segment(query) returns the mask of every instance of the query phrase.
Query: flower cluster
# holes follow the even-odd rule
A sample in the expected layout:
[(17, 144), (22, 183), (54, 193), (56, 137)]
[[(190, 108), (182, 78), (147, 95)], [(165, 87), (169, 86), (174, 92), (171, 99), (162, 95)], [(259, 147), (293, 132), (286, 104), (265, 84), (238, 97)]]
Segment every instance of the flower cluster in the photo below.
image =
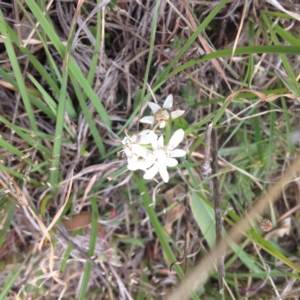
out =
[(184, 131), (180, 129), (174, 132), (167, 145), (164, 145), (164, 139), (163, 135), (159, 136), (154, 131), (157, 126), (164, 128), (168, 122), (180, 116), (185, 112), (180, 110), (175, 111), (171, 111), (173, 104), (173, 98), (170, 94), (165, 101), (162, 108), (155, 103), (150, 102), (149, 105), (153, 113), (153, 116), (145, 117), (140, 120), (141, 122), (155, 125), (154, 130), (145, 130), (137, 134), (132, 135), (131, 137), (126, 134), (126, 136), (122, 141), (124, 148), (122, 152), (126, 155), (128, 163), (128, 170), (137, 170), (139, 169), (145, 171), (144, 179), (153, 179), (158, 172), (165, 182), (169, 182), (169, 174), (166, 167), (175, 167), (178, 163), (176, 158), (186, 156), (186, 151), (180, 149), (176, 149), (179, 144), (184, 138)]

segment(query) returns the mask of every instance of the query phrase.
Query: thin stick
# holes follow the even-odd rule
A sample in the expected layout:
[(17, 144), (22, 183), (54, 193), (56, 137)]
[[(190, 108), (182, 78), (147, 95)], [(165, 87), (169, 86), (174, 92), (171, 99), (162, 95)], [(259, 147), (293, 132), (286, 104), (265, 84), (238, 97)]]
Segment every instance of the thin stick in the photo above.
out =
[(204, 158), (203, 173), (201, 174), (205, 177), (207, 177), (211, 175), (211, 170), (212, 172), (211, 166), (211, 162), (210, 164), (211, 158), (210, 152), (211, 144), (211, 139), (212, 127), (212, 123), (208, 123), (206, 128), (205, 141)]
[[(218, 146), (217, 133), (217, 129), (214, 128), (212, 131), (211, 147), (212, 165), (212, 170), (213, 176), (212, 180), (213, 184), (213, 195), (214, 207), (216, 227), (216, 247), (220, 247), (222, 240), (222, 216), (221, 203), (219, 189), (219, 180), (217, 175), (218, 173)], [(224, 286), (223, 280), (225, 275), (224, 260), (224, 249), (221, 249), (218, 256), (217, 261), (218, 280), (219, 286), (219, 292), (223, 294)]]
[[(216, 247), (218, 247), (222, 240), (222, 217), (221, 204), (219, 190), (219, 181), (217, 176), (218, 172), (218, 151), (217, 130), (212, 128), (213, 123), (209, 123), (206, 127), (205, 142), (204, 159), (203, 172), (202, 174), (204, 178), (214, 175), (212, 179), (207, 182), (212, 192), (212, 199), (214, 203), (214, 208), (216, 228)], [(223, 293), (224, 284), (223, 281), (225, 275), (224, 262), (224, 253), (223, 249), (219, 252), (220, 254), (217, 259), (218, 282), (219, 284), (219, 292)], [(212, 160), (212, 168), (211, 165), (211, 158)]]

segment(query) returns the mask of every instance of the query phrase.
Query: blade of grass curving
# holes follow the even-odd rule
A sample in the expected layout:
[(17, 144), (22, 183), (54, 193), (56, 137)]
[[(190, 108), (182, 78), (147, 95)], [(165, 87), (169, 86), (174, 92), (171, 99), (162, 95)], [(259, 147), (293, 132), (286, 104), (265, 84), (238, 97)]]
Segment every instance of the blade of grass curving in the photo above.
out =
[[(289, 90), (286, 88), (280, 88), (276, 89), (272, 89), (263, 91), (260, 92), (267, 96), (270, 95), (279, 94), (283, 94), (288, 93)], [(203, 106), (201, 105), (205, 106), (210, 104), (219, 103), (224, 103), (226, 99), (226, 97), (222, 97), (214, 100), (206, 101), (201, 101), (200, 103), (196, 103), (194, 107)], [(253, 94), (255, 93), (246, 92), (245, 93), (236, 95), (235, 99), (248, 98), (249, 100), (253, 98), (257, 99), (257, 95)]]
[[(273, 54), (288, 54), (299, 55), (300, 51), (300, 47), (296, 46), (248, 46), (246, 47), (240, 47), (235, 49), (235, 56), (240, 55), (244, 55), (264, 53)], [(169, 74), (169, 77), (181, 72), (187, 68), (198, 64), (202, 62), (208, 61), (214, 58), (226, 57), (230, 57), (232, 53), (232, 49), (225, 49), (221, 50), (205, 55), (201, 58), (196, 60), (191, 60), (185, 63), (178, 67)]]
[(300, 40), (294, 36), (277, 24), (273, 27), (274, 32), (280, 36), (284, 41), (286, 41), (293, 46), (297, 46), (300, 47)]
[(280, 11), (263, 10), (260, 11), (268, 16), (290, 20), (294, 20), (295, 18), (288, 14)]
[[(276, 50), (273, 46), (250, 46), (248, 47), (241, 47), (235, 49), (235, 55), (242, 55), (262, 53), (278, 54), (278, 53), (299, 55), (300, 51), (300, 47), (290, 46), (276, 46)], [(191, 60), (172, 71), (169, 75), (169, 77), (177, 74), (190, 67), (198, 64), (202, 62), (208, 61), (214, 58), (226, 57), (230, 57), (232, 53), (232, 49), (224, 49), (226, 50), (221, 50), (205, 55), (201, 58), (196, 60)], [(166, 72), (166, 68), (165, 70), (159, 78), (159, 82), (152, 87), (153, 92), (157, 91), (160, 86), (165, 82), (167, 74), (171, 68)], [(122, 128), (118, 131), (117, 135), (119, 136), (133, 119), (137, 114), (140, 108), (136, 108), (130, 117)], [(151, 96), (150, 92), (144, 96), (144, 100), (147, 101)], [(278, 93), (282, 92), (278, 89)], [(269, 93), (269, 91), (265, 91), (265, 93)], [(245, 98), (249, 96), (244, 95)]]
[[(272, 256), (277, 258), (285, 264), (289, 266), (298, 272), (300, 271), (300, 267), (297, 266), (280, 252), (268, 241), (261, 237), (259, 233), (252, 229), (246, 232), (235, 225), (241, 222), (241, 220), (233, 211), (229, 211), (228, 214), (231, 218), (230, 220), (227, 216), (224, 216), (224, 218), (228, 224), (230, 224), (234, 229), (238, 231), (244, 236), (263, 249), (267, 252)], [(234, 222), (231, 220), (232, 219), (234, 219)]]
[[(151, 198), (147, 190), (147, 188), (144, 182), (145, 181), (135, 174), (134, 173), (134, 177), (138, 186), (139, 191), (142, 197), (145, 209), (153, 227), (156, 234), (164, 251), (170, 262), (172, 262), (176, 261), (176, 259), (165, 236), (163, 227), (160, 223), (155, 212)], [(183, 271), (179, 265), (174, 265), (174, 268), (179, 278), (182, 280), (184, 277)], [(199, 299), (195, 293), (192, 293), (193, 300), (194, 299)]]
[(10, 62), (13, 70), (14, 76), (15, 76), (24, 106), (27, 113), (30, 124), (33, 130), (37, 130), (38, 129), (36, 123), (33, 110), (32, 109), (28, 94), (20, 67), (12, 44), (11, 38), (8, 32), (7, 26), (5, 21), (1, 10), (0, 11), (0, 32), (4, 38), (4, 42)]
[[(102, 119), (104, 124), (110, 129), (111, 129), (110, 119), (105, 109), (85, 77), (72, 57), (70, 57), (69, 62), (69, 75), (76, 79), (79, 84), (83, 89), (87, 96), (90, 100), (94, 106), (99, 115)], [(66, 49), (57, 35), (53, 27), (49, 23), (36, 3), (32, 0), (26, 0), (26, 3), (39, 22), (41, 26), (44, 30), (55, 47), (61, 56), (61, 57), (65, 57)]]
[(298, 266), (286, 257), (274, 247), (271, 243), (267, 241), (256, 232), (257, 231), (251, 230), (249, 233), (248, 237), (255, 243), (260, 247), (266, 251), (273, 257), (275, 257), (282, 262), (293, 269), (294, 270), (298, 272), (300, 272), (300, 267)]

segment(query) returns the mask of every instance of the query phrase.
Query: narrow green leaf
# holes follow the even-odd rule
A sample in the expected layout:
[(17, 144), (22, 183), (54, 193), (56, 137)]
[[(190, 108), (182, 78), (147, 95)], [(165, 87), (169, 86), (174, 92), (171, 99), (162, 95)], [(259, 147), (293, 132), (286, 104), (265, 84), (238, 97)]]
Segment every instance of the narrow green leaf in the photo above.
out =
[(92, 265), (90, 261), (86, 261), (84, 273), (80, 288), (79, 297), (78, 295), (78, 300), (83, 300), (85, 299), (87, 287), (90, 281), (90, 274), (92, 267)]
[[(72, 57), (70, 57), (69, 62), (69, 68), (70, 76), (76, 79), (78, 83), (83, 89), (85, 93), (90, 100), (93, 104), (95, 108), (102, 120), (105, 125), (110, 129), (111, 129), (110, 119), (105, 109), (95, 93), (87, 80)], [(39, 22), (42, 27), (47, 34), (49, 38), (61, 56), (64, 59), (66, 53), (66, 49), (52, 26), (51, 26), (34, 0), (26, 0), (26, 3)]]
[(29, 258), (31, 254), (32, 253), (28, 254), (19, 267), (16, 271), (12, 272), (11, 271), (11, 275), (7, 277), (3, 287), (2, 287), (0, 295), (0, 300), (4, 300), (8, 299), (7, 296), (9, 292), (13, 286), (17, 279), (20, 274), (20, 273), (24, 266), (28, 261)]
[[(262, 131), (261, 125), (260, 125), (258, 116), (254, 116), (252, 119), (252, 123), (254, 131), (255, 142), (257, 147), (257, 152), (259, 156), (261, 165), (262, 164), (264, 164), (264, 153), (263, 146), (261, 130)], [(258, 113), (257, 108), (254, 109), (254, 114), (256, 114)]]
[(275, 257), (285, 264), (290, 267), (294, 270), (298, 272), (300, 272), (300, 267), (295, 264), (281, 253), (273, 246), (256, 232), (257, 231), (251, 230), (249, 233), (249, 238), (250, 238), (258, 245), (274, 257)]
[(84, 96), (81, 92), (78, 86), (76, 78), (75, 77), (71, 75), (70, 77), (78, 100), (81, 107), (82, 113), (83, 113), (87, 123), (88, 124), (95, 143), (96, 143), (100, 153), (104, 156), (105, 154), (105, 148), (99, 133), (92, 116), (89, 110), (87, 105), (84, 100)]
[(67, 87), (68, 77), (67, 65), (64, 64), (64, 70), (62, 83), (58, 106), (56, 126), (55, 129), (55, 137), (53, 146), (52, 157), (52, 162), (51, 167), (52, 171), (50, 173), (50, 177), (49, 182), (50, 180), (51, 185), (53, 185), (57, 184), (59, 179), (58, 176), (59, 175), (60, 157), (62, 140), (61, 138), (63, 134), (64, 121), (65, 107), (66, 91)]
[(3, 40), (12, 66), (13, 72), (16, 78), (16, 80), (18, 84), (18, 88), (20, 92), (31, 126), (33, 130), (37, 130), (37, 127), (34, 115), (29, 98), (27, 90), (25, 84), (24, 80), (23, 75), (21, 72), (17, 57), (16, 56), (7, 27), (6, 26), (6, 22), (4, 18), (1, 9), (0, 12), (0, 31), (3, 37)]
[(10, 197), (3, 197), (3, 190), (1, 191), (0, 189), (1, 194), (0, 205), (0, 229), (1, 227), (0, 234), (0, 250), (6, 238), (6, 237), (9, 230), (12, 219), (13, 219), (16, 206), (15, 204)]
[(92, 211), (92, 227), (90, 240), (88, 256), (91, 257), (95, 255), (95, 249), (97, 240), (98, 232), (98, 216), (99, 218), (98, 207), (97, 202), (92, 198), (90, 199)]
[(136, 238), (124, 237), (120, 238), (117, 239), (120, 241), (120, 242), (134, 245), (144, 248), (145, 247), (143, 243), (140, 239)]
[[(271, 54), (286, 54), (299, 55), (300, 51), (300, 47), (296, 46), (281, 46), (256, 46), (240, 47), (236, 48), (235, 52), (235, 56), (240, 55), (244, 55), (264, 53)], [(232, 49), (226, 49), (222, 50), (219, 50), (215, 52), (204, 55), (202, 58), (195, 60), (191, 60), (177, 68), (168, 75), (170, 76), (175, 75), (192, 66), (198, 65), (198, 64), (215, 58), (228, 57), (232, 56)]]
[(210, 206), (203, 200), (204, 194), (202, 194), (202, 192), (200, 197), (200, 192), (191, 192), (190, 200), (190, 204), (193, 215), (204, 237), (211, 248), (215, 246), (216, 239), (215, 226), (214, 209)]

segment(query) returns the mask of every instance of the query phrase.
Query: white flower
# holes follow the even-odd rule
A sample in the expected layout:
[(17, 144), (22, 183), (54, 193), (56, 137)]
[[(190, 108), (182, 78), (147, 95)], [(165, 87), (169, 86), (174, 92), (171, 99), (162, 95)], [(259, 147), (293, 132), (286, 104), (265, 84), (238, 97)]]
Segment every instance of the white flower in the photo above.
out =
[(152, 179), (159, 172), (164, 182), (169, 182), (169, 175), (166, 167), (173, 167), (177, 165), (178, 161), (173, 157), (182, 157), (186, 155), (186, 151), (179, 149), (175, 149), (183, 139), (184, 135), (184, 131), (182, 129), (178, 129), (172, 136), (167, 146), (164, 146), (164, 139), (162, 135), (158, 140), (153, 138), (152, 145), (153, 148), (152, 157), (150, 155), (148, 159), (149, 165), (152, 160), (154, 164), (146, 171), (143, 178), (146, 179)]
[(156, 134), (151, 130), (145, 130), (137, 134), (133, 134), (131, 137), (125, 132), (126, 135), (121, 142), (124, 146), (130, 144), (150, 144), (154, 136), (155, 138), (156, 136)]
[(173, 97), (171, 93), (166, 99), (164, 103), (162, 109), (158, 104), (151, 102), (148, 103), (153, 113), (153, 116), (148, 116), (144, 117), (139, 121), (143, 123), (154, 124), (158, 124), (160, 128), (164, 128), (169, 120), (172, 120), (179, 117), (184, 114), (184, 111), (182, 110), (171, 111), (173, 104)]
[(122, 152), (126, 155), (128, 163), (128, 169), (133, 171), (140, 169), (146, 171), (146, 169), (150, 167), (153, 163), (152, 154), (151, 150), (140, 145), (143, 144), (150, 144), (152, 141), (157, 139), (157, 135), (153, 131), (149, 130), (145, 130), (140, 133), (132, 135), (131, 137), (126, 134), (126, 136), (122, 141), (124, 148)]
[(152, 151), (140, 145), (132, 145), (129, 153), (129, 157), (127, 154), (127, 158), (128, 166), (127, 164), (128, 169), (134, 171), (139, 169), (142, 170), (146, 171), (153, 163), (154, 159), (153, 158)]

